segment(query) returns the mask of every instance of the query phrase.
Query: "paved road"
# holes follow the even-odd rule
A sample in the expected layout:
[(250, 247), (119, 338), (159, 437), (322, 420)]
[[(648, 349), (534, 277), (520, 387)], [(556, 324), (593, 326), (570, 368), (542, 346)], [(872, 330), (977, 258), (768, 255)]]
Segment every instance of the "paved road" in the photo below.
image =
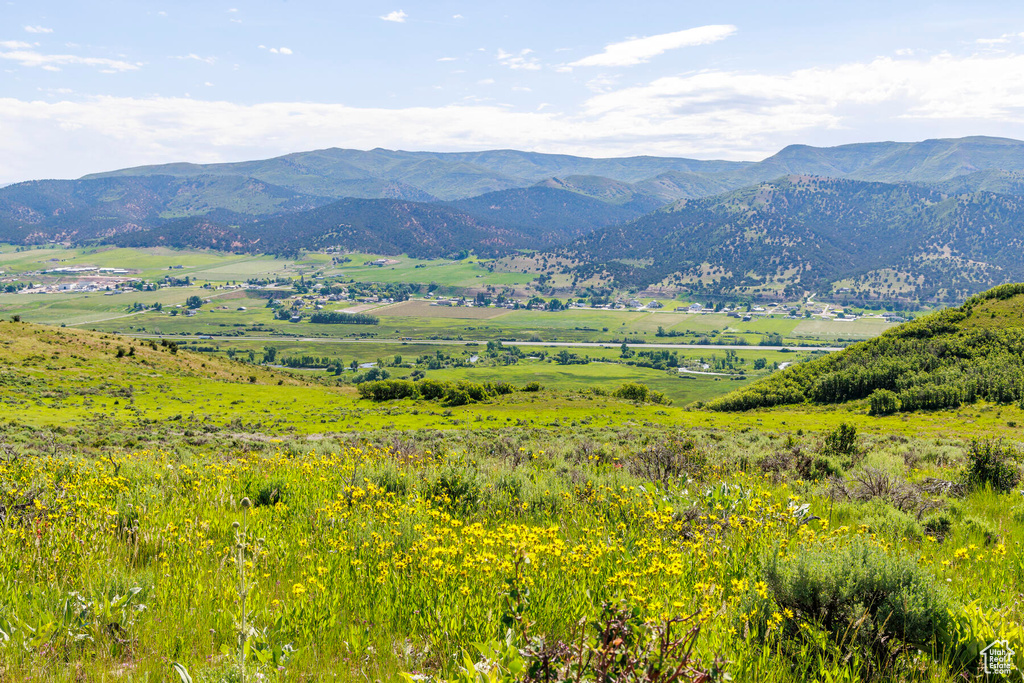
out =
[[(488, 340), (442, 340), (360, 339), (278, 336), (262, 337), (254, 337), (182, 335), (124, 334), (128, 336), (145, 339), (202, 340), (227, 342), (238, 341), (343, 343), (349, 344), (353, 343), (411, 345), (485, 345)], [(839, 351), (844, 347), (814, 346), (790, 346), (729, 345), (691, 344), (670, 343), (662, 344), (648, 343), (628, 344), (630, 349), (671, 349), (752, 350), (778, 351), (783, 349), (804, 350)], [(595, 348), (618, 348), (620, 343), (517, 341), (504, 343), (511, 345), (530, 347), (572, 347)]]

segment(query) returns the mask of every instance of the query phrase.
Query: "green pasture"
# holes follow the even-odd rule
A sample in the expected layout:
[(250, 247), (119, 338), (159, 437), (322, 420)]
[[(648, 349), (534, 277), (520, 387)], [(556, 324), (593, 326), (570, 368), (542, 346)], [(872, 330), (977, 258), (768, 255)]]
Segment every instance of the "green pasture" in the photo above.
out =
[[(156, 278), (171, 274), (181, 277), (185, 274), (191, 275), (200, 269), (214, 267), (233, 261), (244, 261), (253, 258), (211, 251), (162, 248), (135, 249), (108, 247), (84, 248), (53, 248), (33, 249), (17, 252), (11, 246), (5, 245), (0, 249), (0, 269), (10, 274), (15, 274), (38, 270), (48, 270), (61, 267), (86, 266), (121, 268), (139, 270), (143, 278)], [(169, 270), (172, 266), (180, 266), (184, 268)]]
[(596, 388), (613, 391), (626, 382), (639, 382), (663, 393), (679, 405), (712, 398), (747, 385), (753, 379), (733, 380), (727, 377), (691, 375), (605, 362), (599, 362), (582, 365), (559, 365), (555, 363), (526, 361), (507, 367), (497, 366), (462, 368), (428, 371), (426, 377), (450, 381), (467, 380), (479, 383), (503, 381), (521, 385), (535, 381), (546, 387), (563, 391), (586, 391)]
[[(308, 322), (310, 309), (304, 310), (305, 319), (298, 323), (276, 320), (265, 299), (248, 297), (243, 291), (189, 287), (160, 289), (154, 292), (130, 292), (107, 297), (102, 293), (0, 294), (0, 315), (21, 315), (25, 320), (49, 324), (86, 324), (98, 330), (113, 332), (176, 334), (235, 334), (257, 324), (263, 329), (245, 334), (345, 338), (502, 340), (619, 343), (624, 338), (639, 339), (646, 343), (694, 343), (702, 337), (719, 333), (749, 345), (757, 345), (767, 333), (779, 332), (788, 343), (832, 342), (838, 339), (869, 338), (892, 326), (880, 320), (862, 319), (854, 321), (796, 321), (783, 318), (765, 318), (744, 322), (719, 314), (698, 314), (621, 310), (570, 309), (563, 311), (509, 310), (432, 306), (425, 300), (373, 307), (366, 311), (380, 318), (380, 325), (327, 325)], [(170, 309), (194, 294), (213, 299), (192, 317), (172, 316)], [(147, 305), (158, 302), (164, 305), (165, 310), (127, 315), (135, 302)], [(657, 337), (657, 327), (687, 333), (676, 337)], [(330, 304), (328, 310), (349, 308), (349, 304)]]
[[(361, 282), (437, 284), (444, 287), (469, 288), (483, 288), (488, 285), (503, 286), (526, 285), (535, 279), (534, 275), (519, 273), (496, 272), (492, 273), (483, 265), (488, 262), (473, 258), (459, 260), (435, 259), (417, 259), (406, 256), (391, 256), (371, 254), (347, 254), (350, 262), (340, 264), (337, 268), (343, 278)], [(374, 260), (385, 259), (396, 261), (383, 266), (370, 265)]]
[(136, 302), (147, 306), (157, 303), (169, 308), (184, 303), (188, 296), (196, 294), (218, 298), (227, 296), (230, 291), (212, 291), (195, 288), (164, 288), (153, 291), (143, 292), (131, 291), (110, 295), (104, 292), (43, 294), (0, 294), (0, 316), (20, 315), (24, 321), (56, 325), (62, 324), (73, 325), (106, 322), (111, 329), (128, 329), (141, 314), (134, 314), (129, 310)]
[(851, 321), (841, 319), (835, 320), (812, 319), (799, 322), (790, 333), (795, 337), (819, 339), (864, 339), (876, 336), (896, 325), (877, 318), (859, 318)]

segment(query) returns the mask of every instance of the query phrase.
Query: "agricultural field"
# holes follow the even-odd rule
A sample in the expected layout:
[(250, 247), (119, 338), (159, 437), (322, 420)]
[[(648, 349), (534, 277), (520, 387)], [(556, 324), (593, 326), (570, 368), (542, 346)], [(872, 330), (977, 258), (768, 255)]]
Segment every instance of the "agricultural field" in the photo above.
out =
[(11, 245), (0, 245), (0, 269), (7, 275), (17, 275), (56, 268), (90, 266), (129, 269), (143, 279), (161, 278), (168, 274), (178, 277), (188, 276), (196, 279), (217, 282), (244, 280), (250, 277), (299, 276), (303, 273), (330, 264), (330, 258), (323, 255), (313, 255), (300, 262), (292, 259), (282, 259), (269, 256), (251, 256), (209, 251), (162, 248), (133, 249), (108, 247), (80, 248), (39, 248), (16, 251)]
[[(75, 282), (76, 276), (38, 274), (59, 267), (128, 268), (130, 275), (155, 284), (167, 276), (194, 282), (194, 287), (175, 287), (146, 298), (146, 292), (122, 294), (100, 299), (104, 292), (66, 292), (41, 295), (0, 293), (0, 313), (23, 316), (27, 320), (52, 324), (106, 323), (97, 329), (128, 332), (136, 321), (123, 322), (108, 314), (136, 303), (178, 306), (194, 293), (206, 297), (225, 297), (216, 288), (253, 279), (295, 281), (327, 278), (342, 282), (403, 283), (451, 292), (506, 291), (525, 298), (535, 275), (501, 271), (491, 262), (473, 258), (456, 261), (416, 259), (365, 254), (336, 255), (313, 252), (294, 259), (224, 253), (205, 250), (98, 248), (40, 248), (19, 250), (9, 245), (0, 245), (0, 279), (56, 283)], [(875, 316), (849, 321), (826, 319), (801, 320), (777, 315), (744, 321), (721, 314), (692, 315), (673, 311), (689, 302), (662, 298), (660, 311), (614, 311), (572, 309), (553, 315), (540, 311), (465, 308), (433, 306), (421, 300), (381, 307), (376, 313), (386, 319), (389, 333), (403, 337), (456, 336), (473, 331), (482, 340), (528, 335), (554, 341), (605, 341), (608, 335), (647, 335), (652, 342), (659, 327), (674, 333), (689, 332), (694, 338), (719, 332), (755, 345), (764, 334), (779, 333), (792, 343), (830, 342), (869, 338), (892, 326)], [(208, 335), (216, 325), (248, 324), (254, 315), (164, 322), (170, 333), (189, 332)], [(313, 337), (326, 331), (301, 323), (297, 326), (281, 325), (277, 331)], [(490, 321), (466, 330), (465, 319)], [(265, 323), (273, 325), (271, 312), (265, 312)], [(202, 284), (214, 290), (197, 291)]]
[[(435, 283), (443, 287), (471, 289), (482, 288), (488, 285), (504, 287), (524, 287), (535, 280), (534, 275), (487, 269), (488, 261), (472, 258), (455, 261), (440, 259), (428, 260), (411, 258), (406, 256), (388, 256), (353, 254), (347, 256), (352, 262), (339, 264), (341, 277), (360, 281), (394, 283), (410, 282), (424, 284)], [(372, 265), (378, 259), (386, 259), (388, 263), (382, 266)]]
[[(758, 346), (768, 334), (780, 334), (785, 344), (800, 346), (827, 345), (874, 336), (892, 326), (881, 319), (863, 318), (852, 321), (824, 320), (809, 322), (777, 317), (760, 318), (745, 322), (719, 314), (694, 314), (653, 311), (572, 309), (557, 312), (445, 306), (433, 306), (427, 299), (388, 304), (330, 304), (326, 310), (363, 311), (380, 318), (379, 325), (330, 325), (276, 320), (265, 299), (254, 298), (241, 290), (193, 287), (160, 288), (154, 292), (128, 291), (110, 296), (102, 292), (42, 294), (0, 294), (0, 315), (20, 315), (25, 321), (82, 326), (107, 332), (244, 336), (347, 337), (371, 337), (394, 340), (404, 339), (501, 340), (614, 343), (625, 338), (656, 344), (735, 343)], [(190, 295), (210, 300), (193, 317), (177, 316), (170, 309), (182, 307)], [(164, 310), (132, 311), (135, 303), (148, 307), (160, 302)], [(657, 336), (658, 328), (680, 336)], [(245, 330), (257, 324), (264, 329)]]
[[(443, 287), (476, 288), (488, 285), (501, 286), (528, 285), (535, 277), (514, 273), (491, 272), (486, 266), (488, 262), (473, 258), (456, 261), (370, 254), (351, 254), (344, 256), (313, 252), (304, 254), (299, 258), (285, 258), (262, 255), (244, 255), (208, 250), (175, 249), (158, 247), (137, 249), (108, 247), (48, 248), (20, 248), (0, 244), (0, 273), (10, 276), (62, 267), (87, 266), (130, 269), (141, 278), (150, 279), (170, 274), (179, 277), (188, 276), (202, 282), (222, 283), (246, 280), (253, 277), (307, 277), (314, 273), (359, 281), (392, 283), (409, 282), (427, 285), (433, 282)], [(388, 261), (385, 266), (375, 264), (380, 260)]]

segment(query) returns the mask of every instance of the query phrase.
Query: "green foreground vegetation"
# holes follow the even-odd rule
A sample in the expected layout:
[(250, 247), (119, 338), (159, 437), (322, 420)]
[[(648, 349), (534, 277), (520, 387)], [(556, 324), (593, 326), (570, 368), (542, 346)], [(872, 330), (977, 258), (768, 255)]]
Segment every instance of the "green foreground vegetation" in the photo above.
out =
[[(991, 392), (931, 410), (878, 410), (869, 391), (844, 402), (804, 400), (749, 410), (705, 410), (726, 402), (863, 357), (882, 364), (887, 352), (914, 366), (920, 386), (960, 365), (920, 359), (967, 358), (1015, 338), (1021, 294), (1000, 289), (971, 303), (965, 318), (942, 312), (836, 354), (761, 346), (762, 337), (792, 342), (801, 320), (645, 311), (451, 309), (433, 317), (388, 315), (388, 302), (368, 309), (353, 301), (331, 302), (321, 310), (362, 312), (379, 324), (326, 325), (324, 336), (282, 333), (295, 323), (279, 319), (272, 299), (192, 284), (116, 295), (0, 295), (9, 317), (49, 316), (50, 325), (0, 321), (0, 680), (303, 681), (646, 681), (961, 680), (984, 671), (983, 649), (1000, 639), (1016, 652), (1005, 664), (1024, 669), (1024, 497), (1021, 492), (1023, 406), (1017, 398)], [(672, 348), (658, 329), (739, 337), (750, 344)], [(997, 388), (1020, 351), (1009, 347), (998, 363), (980, 364), (977, 376)], [(444, 338), (402, 340), (426, 321)], [(32, 306), (37, 297), (67, 297), (68, 307)], [(645, 332), (660, 348), (616, 340)], [(125, 304), (162, 301), (161, 309), (125, 312)], [(97, 316), (76, 326), (73, 316)]]

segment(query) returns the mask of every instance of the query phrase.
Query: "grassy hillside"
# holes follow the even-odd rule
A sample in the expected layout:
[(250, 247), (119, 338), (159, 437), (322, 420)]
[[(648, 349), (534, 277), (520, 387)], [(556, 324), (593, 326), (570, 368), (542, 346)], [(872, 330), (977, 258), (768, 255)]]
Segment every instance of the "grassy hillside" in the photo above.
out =
[[(977, 475), (993, 445), (965, 443), (972, 436), (1006, 435), (1023, 413), (1014, 407), (877, 418), (814, 406), (735, 415), (640, 404), (585, 392), (518, 392), (490, 402), (449, 408), (423, 400), (360, 401), (348, 390), (301, 382), (278, 373), (167, 347), (130, 347), (124, 338), (4, 321), (0, 326), (0, 398), (4, 405), (0, 454), (0, 679), (44, 683), (117, 680), (188, 681), (429, 681), (524, 680), (555, 680), (582, 660), (584, 680), (620, 680), (608, 652), (649, 672), (685, 666), (685, 679), (796, 683), (803, 680), (960, 682), (978, 673), (980, 650), (1006, 638), (1024, 667), (1024, 615), (1012, 587), (1024, 584), (1024, 508), (1008, 476), (999, 490)], [(1015, 299), (994, 297), (981, 304), (997, 315)]]
[[(193, 437), (203, 443), (212, 438), (264, 439), (307, 434), (335, 434), (386, 427), (401, 429), (454, 428), (472, 421), (505, 424), (591, 423), (613, 414), (651, 424), (667, 425), (684, 414), (681, 406), (638, 405), (606, 395), (624, 381), (650, 381), (656, 386), (673, 379), (651, 370), (626, 368), (584, 377), (554, 374), (541, 378), (546, 387), (540, 392), (518, 392), (483, 402), (449, 408), (436, 402), (406, 400), (378, 405), (359, 398), (354, 388), (320, 372), (321, 379), (302, 372), (289, 373), (261, 364), (264, 347), (277, 341), (252, 343), (254, 363), (245, 350), (232, 360), (218, 353), (203, 353), (187, 350), (184, 340), (174, 343), (28, 323), (0, 322), (0, 398), (8, 424), (75, 435), (89, 443), (158, 445), (162, 439)], [(716, 392), (714, 382), (675, 380), (674, 393), (683, 403)], [(445, 380), (492, 381), (490, 376), (429, 371), (429, 376)], [(372, 361), (380, 349), (345, 348), (345, 360)], [(537, 378), (515, 368), (502, 379), (518, 386)], [(412, 348), (396, 346), (382, 353), (404, 352), (411, 361)], [(579, 391), (593, 386), (606, 390), (602, 395)], [(317, 352), (339, 358), (338, 350), (326, 348)], [(295, 350), (296, 354), (310, 353), (307, 346)]]
[(858, 343), (840, 352), (783, 370), (740, 391), (712, 401), (708, 407), (720, 411), (740, 410), (806, 402), (832, 404), (869, 399), (869, 409), (874, 415), (927, 409), (952, 408), (982, 400), (1001, 404), (1024, 403), (1024, 284), (1003, 285), (972, 298), (956, 309), (948, 309), (899, 326), (869, 341)]

